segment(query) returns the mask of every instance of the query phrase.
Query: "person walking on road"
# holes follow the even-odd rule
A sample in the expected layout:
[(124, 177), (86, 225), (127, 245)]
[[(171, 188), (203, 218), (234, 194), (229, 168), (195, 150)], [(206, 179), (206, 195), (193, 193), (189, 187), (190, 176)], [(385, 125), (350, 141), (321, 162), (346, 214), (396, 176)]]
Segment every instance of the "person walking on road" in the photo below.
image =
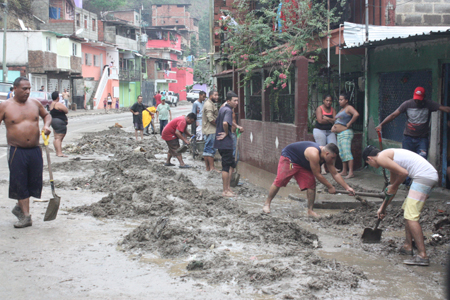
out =
[(220, 108), (216, 122), (216, 135), (214, 144), (214, 148), (218, 149), (219, 152), (222, 157), (222, 171), (223, 191), (222, 195), (225, 197), (235, 197), (235, 195), (231, 189), (230, 184), (232, 174), (236, 166), (236, 162), (233, 153), (233, 140), (231, 135), (233, 123), (233, 110), (238, 104), (238, 95), (233, 91), (229, 91), (226, 96), (226, 104)]
[(67, 107), (63, 104), (58, 101), (59, 97), (58, 92), (56, 91), (51, 94), (53, 100), (49, 107), (52, 120), (51, 125), (53, 129), (54, 133), (54, 142), (53, 142), (55, 149), (56, 155), (59, 157), (68, 157), (62, 153), (62, 142), (67, 132), (67, 128), (68, 120), (66, 114), (69, 112)]
[(192, 127), (191, 132), (196, 134), (196, 138), (198, 141), (203, 140), (202, 127), (202, 115), (203, 111), (204, 101), (206, 97), (206, 93), (204, 91), (200, 91), (199, 94), (199, 99), (194, 102), (192, 108), (192, 113), (196, 114), (197, 118), (196, 122), (192, 124)]
[(422, 228), (419, 222), (421, 212), (425, 203), (429, 196), (433, 187), (438, 183), (439, 178), (436, 169), (422, 156), (409, 150), (403, 149), (387, 149), (382, 151), (372, 146), (367, 146), (362, 155), (365, 163), (375, 168), (382, 167), (390, 171), (390, 184), (386, 189), (386, 194), (392, 195), (390, 200), (382, 204), (377, 213), (378, 219), (384, 219), (386, 215), (386, 209), (396, 194), (400, 185), (408, 176), (413, 180), (407, 196), (402, 206), (404, 213), (406, 238), (402, 247), (399, 251), (401, 255), (413, 255), (413, 250), (412, 241), (414, 241), (418, 250), (418, 254), (410, 259), (404, 260), (404, 264), (427, 266), (429, 265), (429, 259), (426, 253)]
[(39, 117), (43, 118), (44, 124), (42, 129), (45, 135), (50, 135), (50, 126), (52, 119), (50, 115), (38, 100), (29, 97), (31, 86), (29, 80), (24, 77), (18, 77), (14, 82), (14, 97), (4, 102), (0, 103), (0, 122), (3, 121), (6, 127), (6, 135), (9, 148), (8, 157), (8, 163), (10, 171), (10, 175), (9, 198), (18, 200), (18, 202), (11, 212), (18, 218), (18, 222), (14, 224), (14, 227), (21, 228), (32, 226), (32, 221), (29, 206), (29, 200), (30, 196), (40, 199), (42, 190), (43, 178), (42, 180), (43, 166), (42, 151), (39, 145), (40, 134), (39, 121)]
[(218, 116), (218, 109), (216, 105), (218, 98), (218, 92), (212, 90), (209, 94), (209, 98), (205, 102), (203, 107), (202, 118), (202, 132), (204, 137), (205, 143), (203, 154), (204, 162), (205, 160), (206, 171), (217, 171), (214, 166), (214, 158), (216, 151), (214, 147), (216, 128), (216, 120)]
[(177, 158), (180, 164), (178, 168), (190, 168), (190, 166), (185, 164), (180, 153), (176, 152), (180, 147), (179, 139), (181, 139), (185, 144), (189, 145), (190, 143), (188, 139), (182, 135), (189, 137), (193, 136), (186, 130), (188, 124), (193, 124), (196, 120), (196, 116), (194, 113), (190, 113), (186, 116), (180, 116), (174, 119), (170, 122), (165, 127), (162, 134), (162, 139), (166, 141), (169, 150), (168, 151), (167, 160), (164, 166), (175, 166), (170, 162), (173, 155)]
[(134, 123), (136, 141), (138, 141), (138, 133), (140, 130), (141, 142), (143, 139), (143, 131), (144, 129), (142, 119), (142, 110), (147, 110), (150, 114), (152, 113), (148, 110), (146, 105), (142, 104), (142, 97), (140, 94), (137, 98), (137, 102), (133, 104), (134, 105), (130, 108), (130, 112), (132, 112), (133, 116), (133, 125)]
[(156, 109), (162, 102), (162, 97), (159, 90), (158, 90), (156, 95), (154, 97), (156, 103), (155, 104)]
[(172, 121), (172, 114), (170, 109), (170, 105), (166, 103), (164, 98), (164, 100), (162, 100), (160, 105), (157, 106), (156, 113), (156, 121), (157, 123), (159, 118), (160, 126), (160, 134), (161, 136), (165, 127), (168, 123), (170, 121)]
[[(335, 121), (336, 112), (332, 106), (332, 96), (326, 95), (323, 99), (323, 104), (316, 109), (316, 122), (315, 127), (313, 130), (313, 135), (316, 143), (320, 145), (320, 146), (324, 146), (330, 143), (337, 144), (336, 135), (335, 133), (331, 131), (333, 125)], [(325, 165), (322, 165), (322, 174), (326, 174)]]
[(341, 94), (339, 97), (339, 104), (341, 108), (340, 112), (335, 115), (335, 123), (332, 128), (332, 132), (337, 133), (337, 145), (339, 149), (343, 167), (341, 174), (341, 176), (345, 176), (345, 180), (354, 177), (354, 165), (353, 158), (351, 150), (351, 145), (354, 135), (353, 131), (351, 128), (352, 124), (358, 119), (359, 115), (355, 108), (348, 103), (349, 99), (347, 94)]
[(69, 99), (70, 95), (67, 89), (64, 89), (64, 93), (63, 91), (62, 95), (64, 102), (64, 103), (67, 108), (69, 107)]
[(112, 109), (112, 97), (110, 93), (108, 93), (107, 99), (107, 103), (109, 107), (109, 109)]
[(273, 199), (276, 195), (281, 187), (285, 187), (293, 176), (299, 185), (300, 190), (307, 190), (307, 212), (308, 216), (319, 217), (313, 210), (315, 200), (316, 188), (315, 177), (324, 185), (328, 188), (328, 192), (332, 194), (336, 192), (335, 187), (321, 174), (320, 165), (326, 163), (328, 169), (334, 180), (352, 195), (354, 195), (354, 191), (344, 180), (335, 168), (335, 160), (339, 153), (339, 149), (335, 144), (331, 143), (325, 146), (321, 146), (316, 143), (307, 141), (293, 143), (287, 146), (282, 150), (280, 159), (278, 165), (277, 175), (275, 180), (269, 190), (269, 194), (263, 207), (264, 213), (270, 213), (270, 206)]

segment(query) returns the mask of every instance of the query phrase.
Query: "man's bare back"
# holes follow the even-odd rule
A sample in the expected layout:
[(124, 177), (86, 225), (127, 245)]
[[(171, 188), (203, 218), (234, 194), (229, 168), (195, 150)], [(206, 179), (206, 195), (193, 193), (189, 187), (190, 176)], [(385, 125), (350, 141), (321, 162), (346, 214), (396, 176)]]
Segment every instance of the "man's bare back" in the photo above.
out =
[(30, 82), (24, 80), (20, 82), (19, 87), (15, 87), (15, 96), (0, 104), (0, 122), (4, 121), (7, 131), (7, 141), (9, 145), (24, 148), (31, 148), (39, 145), (40, 132), (39, 125), (39, 117), (43, 118), (45, 123), (43, 129), (47, 135), (50, 134), (49, 125), (50, 127), (51, 117), (39, 101), (35, 99), (29, 98)]

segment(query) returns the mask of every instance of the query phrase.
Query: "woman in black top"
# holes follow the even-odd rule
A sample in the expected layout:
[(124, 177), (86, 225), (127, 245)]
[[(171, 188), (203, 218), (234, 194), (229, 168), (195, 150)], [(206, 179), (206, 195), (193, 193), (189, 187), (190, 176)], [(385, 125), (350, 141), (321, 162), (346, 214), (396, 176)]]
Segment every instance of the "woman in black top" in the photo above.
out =
[(62, 153), (62, 141), (66, 134), (68, 121), (66, 114), (68, 113), (67, 107), (63, 104), (59, 102), (59, 92), (56, 91), (52, 93), (52, 98), (53, 102), (50, 105), (50, 115), (52, 116), (52, 120), (51, 125), (54, 131), (54, 142), (53, 142), (57, 157), (68, 157)]

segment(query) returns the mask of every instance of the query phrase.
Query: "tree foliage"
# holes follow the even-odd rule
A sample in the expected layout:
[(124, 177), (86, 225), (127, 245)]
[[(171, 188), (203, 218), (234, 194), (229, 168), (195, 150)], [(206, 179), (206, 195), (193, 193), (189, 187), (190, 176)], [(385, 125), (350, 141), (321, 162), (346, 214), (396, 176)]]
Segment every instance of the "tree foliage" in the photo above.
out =
[[(266, 78), (265, 88), (284, 89), (290, 75), (289, 69), (295, 56), (306, 55), (316, 58), (311, 52), (311, 48), (318, 52), (321, 50), (319, 38), (327, 35), (327, 16), (332, 24), (337, 22), (340, 14), (336, 6), (328, 12), (325, 1), (298, 0), (296, 3), (283, 1), (283, 12), (285, 16), (284, 20), (277, 19), (278, 3), (270, 0), (261, 0), (260, 3), (262, 7), (258, 9), (251, 9), (249, 0), (237, 0), (235, 4), (237, 12), (231, 15), (231, 19), (222, 24), (221, 30), (214, 34), (223, 36), (222, 52), (228, 57), (228, 63), (237, 68), (242, 68), (245, 75), (244, 81), (250, 80), (252, 70), (270, 67), (270, 77)], [(339, 6), (345, 6), (345, 0), (338, 1)]]

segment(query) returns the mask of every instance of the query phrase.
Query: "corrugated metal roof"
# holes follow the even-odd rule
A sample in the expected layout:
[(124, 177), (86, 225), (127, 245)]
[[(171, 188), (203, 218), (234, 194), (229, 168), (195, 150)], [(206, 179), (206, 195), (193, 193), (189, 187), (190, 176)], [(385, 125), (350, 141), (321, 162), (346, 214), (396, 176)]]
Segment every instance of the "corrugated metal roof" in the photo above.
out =
[[(369, 44), (376, 42), (399, 39), (403, 39), (414, 38), (432, 35), (440, 33), (446, 33), (450, 34), (450, 27), (446, 26), (383, 26), (369, 25)], [(344, 34), (345, 48), (352, 48), (367, 45), (365, 42), (365, 24), (357, 24), (348, 22), (344, 22)]]

